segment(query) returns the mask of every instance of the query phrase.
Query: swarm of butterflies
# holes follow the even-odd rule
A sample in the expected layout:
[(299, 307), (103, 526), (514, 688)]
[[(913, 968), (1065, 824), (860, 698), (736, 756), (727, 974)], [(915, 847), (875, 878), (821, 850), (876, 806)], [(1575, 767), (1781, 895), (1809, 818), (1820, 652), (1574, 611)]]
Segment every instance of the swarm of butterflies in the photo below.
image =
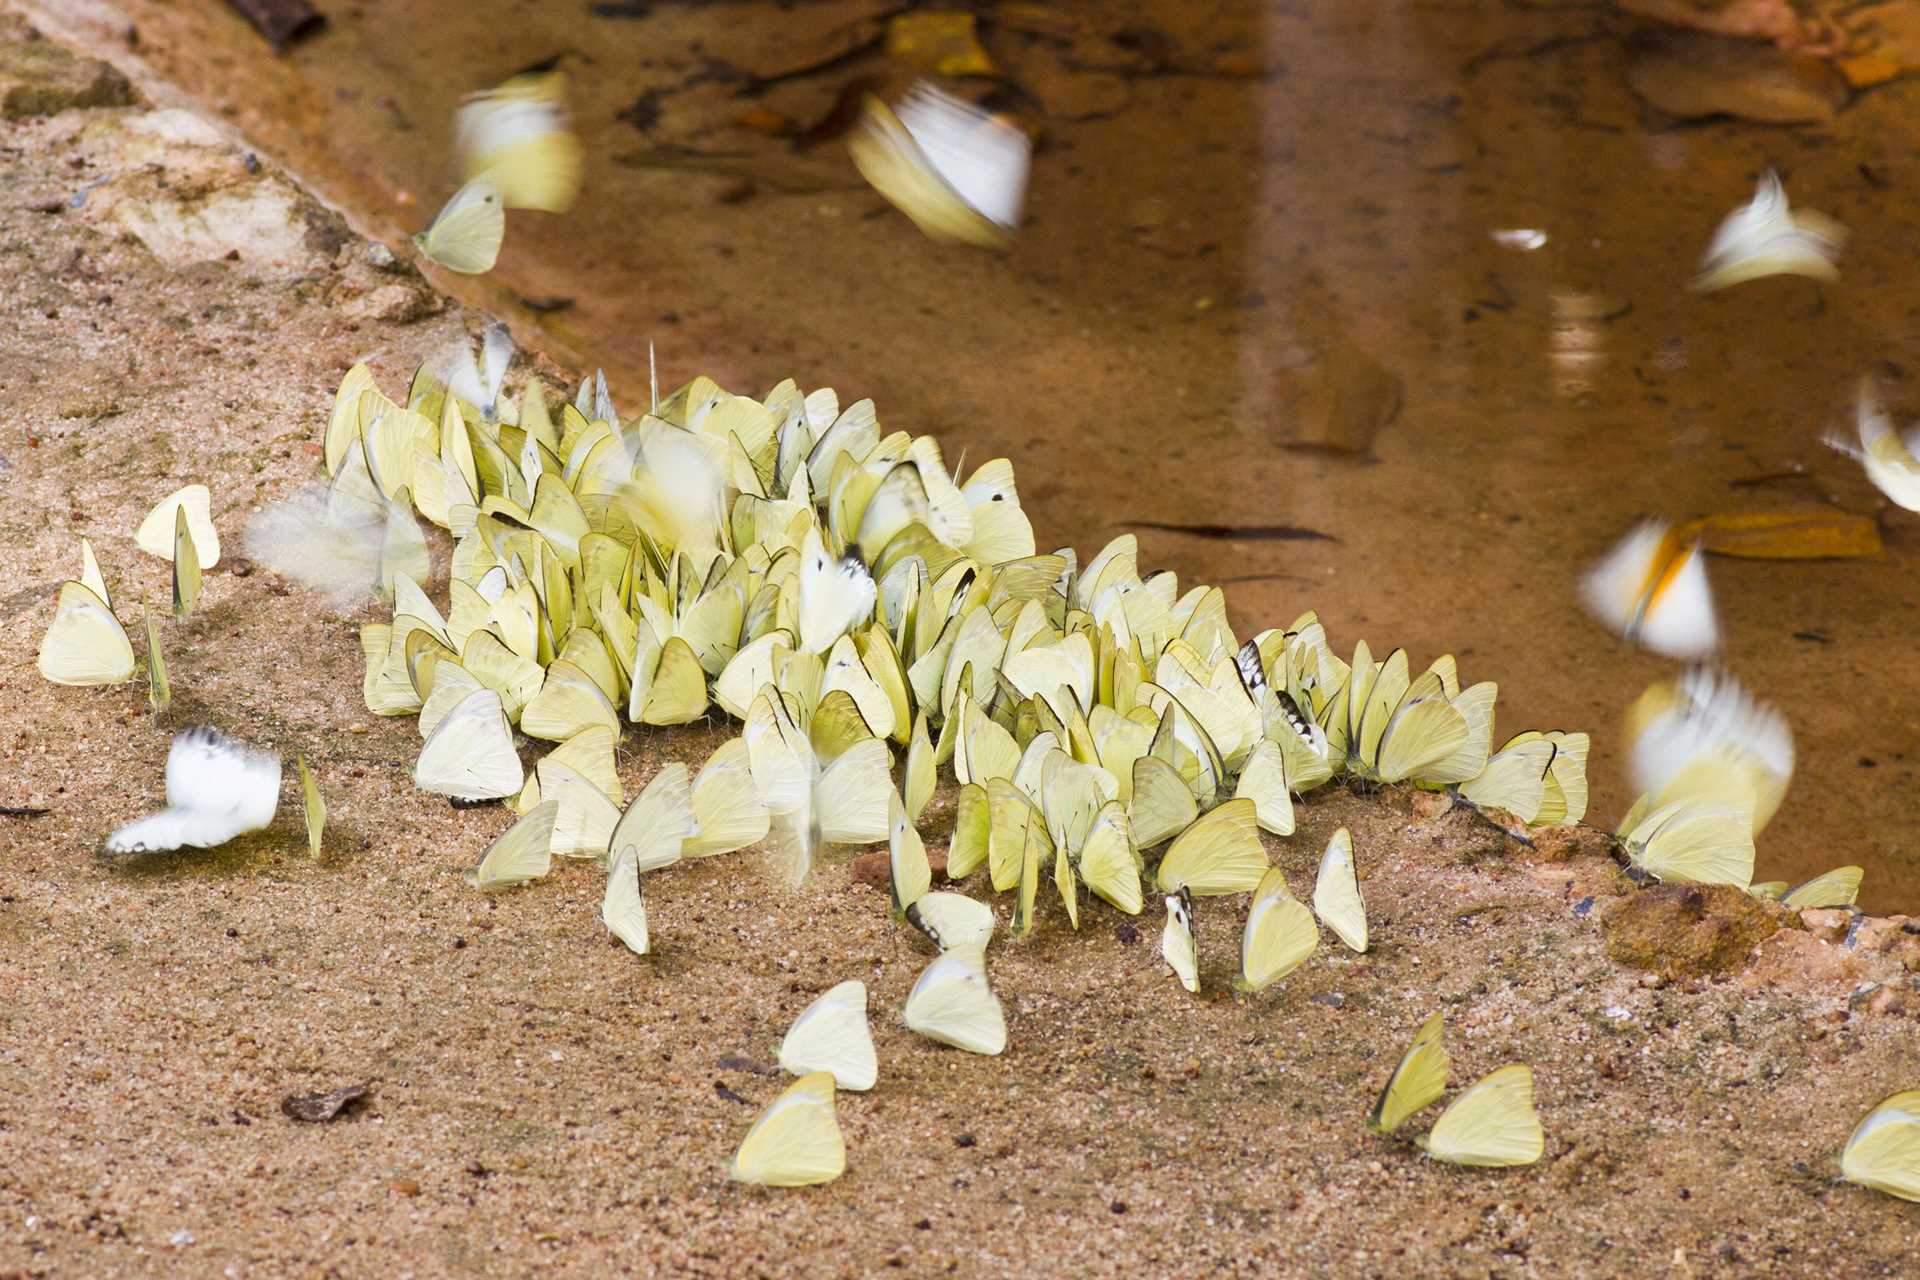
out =
[[(1313, 613), (1240, 642), (1219, 589), (1139, 570), (1136, 539), (1119, 536), (1083, 564), (1071, 547), (1040, 554), (1006, 459), (951, 472), (934, 438), (881, 430), (874, 405), (786, 380), (754, 399), (700, 377), (624, 419), (598, 374), (555, 410), (537, 376), (505, 393), (514, 346), (497, 325), (481, 345), (423, 365), (396, 401), (359, 365), (343, 378), (324, 432), (325, 480), (261, 512), (247, 532), (258, 558), (348, 607), (373, 594), (391, 602), (392, 620), (362, 627), (365, 703), (374, 714), (418, 716), (417, 786), (466, 804), (505, 800), (520, 817), (481, 854), (469, 878), (491, 892), (541, 879), (559, 855), (604, 867), (603, 924), (635, 954), (650, 949), (642, 876), (763, 844), (788, 883), (799, 883), (828, 848), (888, 843), (892, 911), (936, 948), (902, 1012), (913, 1032), (975, 1054), (1002, 1053), (1008, 1030), (985, 965), (998, 920), (985, 900), (936, 888), (918, 825), (947, 766), (958, 784), (945, 873), (956, 885), (984, 866), (993, 892), (1013, 892), (1012, 937), (1038, 928), (1044, 879), (1071, 929), (1094, 897), (1131, 916), (1161, 896), (1164, 960), (1185, 990), (1199, 992), (1198, 900), (1250, 894), (1235, 987), (1257, 993), (1310, 959), (1325, 925), (1352, 951), (1367, 950), (1367, 922), (1351, 833), (1337, 830), (1323, 852), (1309, 909), (1268, 859), (1260, 834), (1292, 835), (1295, 798), (1327, 784), (1440, 790), (1512, 831), (1582, 822), (1587, 804), (1585, 733), (1525, 732), (1493, 748), (1494, 683), (1462, 687), (1451, 655), (1415, 674), (1404, 651), (1338, 657)], [(1661, 879), (1751, 885), (1754, 834), (1777, 808), (1793, 763), (1785, 722), (1723, 674), (1700, 666), (1644, 695), (1629, 718), (1633, 775), (1645, 790), (1618, 833), (1633, 870)], [(871, 1088), (878, 1078), (863, 983), (842, 982), (801, 1013), (781, 1046), (781, 1065), (801, 1078), (760, 1115), (734, 1157), (736, 1178), (775, 1186), (827, 1182), (845, 1170), (834, 1090)], [(281, 762), (207, 729), (179, 734), (166, 765), (167, 808), (108, 837), (115, 855), (214, 845), (273, 821)], [(1587, 579), (1588, 603), (1628, 637), (1673, 656), (1705, 657), (1718, 642), (1699, 551), (1655, 525), (1638, 530)], [(1453, 1101), (1419, 1143), (1431, 1157), (1467, 1166), (1531, 1164), (1545, 1146), (1527, 1066), (1497, 1069)], [(119, 684), (136, 668), (91, 547), (83, 543), (81, 579), (63, 584), (39, 665), (58, 684)], [(555, 102), (537, 77), (493, 102), (473, 127), (477, 198), (540, 206), (498, 153), (555, 131)], [(219, 550), (205, 486), (190, 486), (159, 504), (137, 532), (139, 546), (172, 562), (175, 616), (186, 617)], [(1842, 1169), (1862, 1184), (1920, 1199), (1920, 1093), (1885, 1100), (1849, 1139)], [(629, 802), (614, 762), (623, 727), (687, 725), (719, 711), (744, 725), (697, 770), (668, 763)], [(1418, 1034), (1368, 1117), (1383, 1135), (1441, 1097), (1449, 1069), (1438, 1014)], [(1750, 886), (1795, 906), (1851, 904), (1860, 870), (1845, 867), (1802, 886)], [(423, 590), (433, 568), (419, 516), (453, 536), (445, 608)], [(325, 801), (302, 759), (310, 845), (321, 848)], [(168, 696), (157, 633), (148, 617), (147, 669), (156, 711)], [(554, 744), (527, 773), (514, 734)], [(1891, 430), (1867, 425), (1860, 435), (1872, 458)]]

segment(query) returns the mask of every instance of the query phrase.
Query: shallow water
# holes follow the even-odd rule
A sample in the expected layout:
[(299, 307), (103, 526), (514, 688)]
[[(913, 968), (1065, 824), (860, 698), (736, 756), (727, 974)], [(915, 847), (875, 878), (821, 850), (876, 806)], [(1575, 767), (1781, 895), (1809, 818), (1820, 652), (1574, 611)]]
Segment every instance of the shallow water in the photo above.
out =
[[(702, 371), (749, 393), (787, 376), (877, 400), (885, 425), (939, 433), (953, 458), (1012, 457), (1042, 544), (1095, 548), (1131, 521), (1309, 527), (1329, 541), (1220, 540), (1142, 529), (1142, 564), (1224, 584), (1243, 633), (1317, 608), (1337, 646), (1458, 654), (1464, 677), (1501, 682), (1500, 737), (1531, 725), (1593, 732), (1594, 821), (1612, 823), (1631, 800), (1619, 771), (1619, 715), (1670, 663), (1629, 649), (1579, 611), (1575, 576), (1637, 517), (1787, 510), (1883, 513), (1884, 555), (1861, 560), (1711, 562), (1731, 668), (1792, 720), (1800, 766), (1784, 808), (1760, 841), (1758, 877), (1796, 879), (1845, 861), (1869, 868), (1862, 904), (1886, 911), (1920, 904), (1920, 840), (1914, 834), (1920, 667), (1912, 658), (1920, 518), (1886, 506), (1853, 464), (1819, 444), (1868, 370), (1908, 392), (1920, 159), (1909, 144), (1920, 88), (1904, 80), (1859, 97), (1829, 126), (1677, 125), (1643, 108), (1623, 83), (1625, 20), (1585, 5), (982, 5), (986, 46), (1007, 77), (1003, 104), (1040, 128), (1026, 227), (1006, 256), (934, 245), (863, 186), (836, 137), (802, 148), (752, 127), (756, 111), (814, 124), (856, 80), (888, 92), (911, 78), (866, 45), (881, 31), (876, 3), (603, 5), (405, 0), (332, 8), (330, 28), (279, 59), (221, 5), (42, 0), (51, 24), (107, 44), (138, 28), (137, 53), (396, 248), (451, 193), (450, 116), (461, 95), (556, 54), (571, 74), (575, 117), (591, 152), (587, 196), (565, 217), (514, 213), (500, 266), (487, 278), (443, 283), (509, 318), (521, 341), (571, 365), (604, 364), (627, 411), (645, 396), (647, 344), (657, 344), (663, 389)], [(1852, 228), (1838, 285), (1774, 278), (1703, 297), (1685, 288), (1708, 234), (1769, 166), (1783, 173), (1791, 198)], [(1399, 411), (1362, 455), (1298, 450), (1333, 368), (1345, 404), (1366, 403), (1372, 361), (1399, 379)], [(1503, 248), (1499, 229), (1541, 230), (1540, 249)]]

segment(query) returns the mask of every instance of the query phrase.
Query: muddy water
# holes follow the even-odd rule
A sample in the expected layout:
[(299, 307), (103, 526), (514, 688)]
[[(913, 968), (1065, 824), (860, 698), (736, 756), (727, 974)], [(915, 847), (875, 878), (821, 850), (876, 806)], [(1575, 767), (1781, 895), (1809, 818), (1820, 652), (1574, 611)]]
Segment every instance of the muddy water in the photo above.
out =
[[(625, 409), (644, 396), (647, 343), (657, 344), (666, 387), (703, 370), (744, 391), (789, 375), (877, 399), (886, 425), (935, 432), (972, 460), (1011, 455), (1043, 544), (1099, 545), (1129, 521), (1309, 527), (1327, 541), (1221, 540), (1143, 530), (1143, 563), (1222, 583), (1243, 630), (1317, 608), (1338, 643), (1457, 654), (1465, 676), (1500, 680), (1501, 736), (1529, 725), (1594, 732), (1595, 820), (1614, 821), (1630, 800), (1619, 772), (1618, 716), (1669, 664), (1629, 649), (1580, 614), (1574, 576), (1637, 516), (1837, 509), (1884, 516), (1885, 554), (1865, 560), (1712, 562), (1731, 667), (1792, 719), (1801, 763), (1785, 807), (1760, 841), (1760, 878), (1795, 878), (1847, 861), (1869, 868), (1863, 901), (1878, 910), (1920, 906), (1920, 835), (1915, 834), (1920, 688), (1914, 633), (1920, 518), (1889, 511), (1852, 465), (1817, 443), (1869, 368), (1903, 384), (1914, 350), (1918, 87), (1903, 81), (1857, 99), (1832, 125), (1787, 129), (1722, 121), (1682, 127), (1644, 111), (1623, 85), (1622, 22), (1587, 6), (1000, 5), (985, 42), (1009, 81), (1001, 101), (1040, 128), (1027, 227), (1007, 256), (933, 246), (862, 186), (836, 138), (799, 146), (764, 131), (777, 118), (812, 126), (859, 80), (885, 91), (907, 81), (872, 45), (876, 3), (327, 3), (329, 29), (278, 59), (220, 5), (134, 0), (43, 0), (43, 19), (179, 84), (397, 248), (452, 189), (449, 116), (461, 95), (538, 59), (561, 57), (592, 158), (586, 198), (566, 217), (515, 213), (497, 271), (447, 286), (509, 318), (521, 340), (571, 364), (604, 363)], [(1711, 228), (1772, 165), (1796, 201), (1839, 218), (1853, 230), (1838, 286), (1775, 278), (1702, 298), (1684, 287)], [(1350, 416), (1392, 407), (1398, 412), (1362, 453), (1301, 450), (1332, 401)], [(1539, 230), (1539, 248), (1508, 248), (1491, 232)]]

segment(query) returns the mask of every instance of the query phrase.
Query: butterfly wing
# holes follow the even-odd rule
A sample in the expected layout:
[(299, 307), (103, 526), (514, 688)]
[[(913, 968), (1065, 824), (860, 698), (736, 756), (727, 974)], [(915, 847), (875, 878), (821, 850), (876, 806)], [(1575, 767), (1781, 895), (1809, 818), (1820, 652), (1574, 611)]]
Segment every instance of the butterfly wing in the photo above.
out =
[(1494, 1071), (1457, 1098), (1441, 1115), (1422, 1142), (1429, 1156), (1451, 1163), (1480, 1167), (1508, 1167), (1534, 1163), (1544, 1154), (1544, 1133), (1534, 1105), (1532, 1071), (1525, 1064), (1513, 1064)]

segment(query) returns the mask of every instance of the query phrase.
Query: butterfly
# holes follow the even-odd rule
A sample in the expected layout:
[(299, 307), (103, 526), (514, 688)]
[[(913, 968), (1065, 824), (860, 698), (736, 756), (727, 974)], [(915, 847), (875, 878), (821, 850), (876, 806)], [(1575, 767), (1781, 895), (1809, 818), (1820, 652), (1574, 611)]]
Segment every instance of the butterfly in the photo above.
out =
[(1882, 1100), (1861, 1119), (1850, 1134), (1841, 1156), (1842, 1175), (1849, 1181), (1909, 1201), (1920, 1201), (1920, 1090), (1899, 1092)]
[(1628, 774), (1635, 787), (1643, 793), (1659, 792), (1687, 769), (1706, 764), (1750, 796), (1756, 835), (1777, 810), (1794, 769), (1795, 755), (1791, 733), (1785, 719), (1775, 708), (1754, 699), (1729, 673), (1696, 666), (1673, 680), (1651, 686), (1633, 705), (1627, 714)]
[(1368, 1129), (1381, 1134), (1391, 1133), (1408, 1118), (1443, 1096), (1451, 1061), (1443, 1043), (1443, 1013), (1435, 1012), (1420, 1028), (1375, 1101), (1367, 1120)]
[(731, 1175), (736, 1181), (769, 1186), (814, 1185), (832, 1181), (846, 1171), (845, 1147), (835, 1112), (835, 1081), (832, 1072), (821, 1070), (804, 1075), (770, 1104), (745, 1135), (731, 1164)]
[(564, 104), (565, 76), (559, 71), (545, 70), (520, 73), (490, 91), (469, 95), (455, 116), (456, 141), (468, 179), (484, 179), (499, 191), (505, 207), (563, 212), (570, 208), (579, 189), (583, 157), (581, 142), (570, 130)]
[(205, 848), (220, 845), (241, 834), (269, 826), (279, 803), (280, 759), (276, 754), (257, 751), (209, 727), (195, 727), (176, 734), (169, 752), (165, 777), (168, 808), (120, 828), (105, 840), (105, 853), (117, 855), (172, 850), (187, 846)]
[(866, 985), (858, 980), (849, 980), (836, 985), (811, 1003), (795, 1020), (780, 1045), (779, 1060), (781, 1068), (797, 1076), (818, 1071), (830, 1071), (838, 1088), (855, 1091), (871, 1090), (877, 1078), (877, 1060), (868, 1022)]
[(469, 694), (446, 714), (424, 743), (414, 771), (414, 784), (422, 789), (464, 800), (485, 800), (515, 795), (522, 787), (525, 777), (499, 693), (491, 688), (481, 688)]
[(1313, 902), (1315, 913), (1351, 950), (1364, 953), (1368, 946), (1368, 931), (1364, 905), (1359, 888), (1350, 832), (1344, 826), (1335, 831), (1324, 851), (1316, 880)]
[(52, 621), (42, 640), (38, 658), (38, 671), (52, 683), (76, 686), (118, 684), (133, 678), (136, 665), (129, 637), (103, 598), (81, 582), (69, 581), (61, 585)]
[(1165, 894), (1186, 890), (1197, 896), (1232, 894), (1257, 889), (1270, 865), (1258, 835), (1256, 806), (1252, 798), (1238, 798), (1219, 805), (1197, 819), (1171, 843), (1156, 872), (1156, 882)]
[(983, 944), (943, 951), (923, 971), (910, 991), (903, 1014), (907, 1027), (924, 1037), (974, 1053), (995, 1057), (1004, 1050), (1007, 1036), (1003, 1009), (990, 988), (986, 974)]
[(1320, 939), (1319, 930), (1308, 908), (1291, 895), (1283, 870), (1275, 866), (1266, 873), (1254, 894), (1243, 936), (1240, 986), (1247, 991), (1261, 991), (1305, 963), (1316, 950)]
[(821, 844), (874, 844), (889, 838), (888, 806), (893, 790), (887, 747), (874, 737), (859, 738), (823, 766), (812, 744), (799, 732), (787, 710), (784, 698), (769, 685), (756, 696), (743, 734), (753, 775), (767, 809), (785, 823), (780, 850), (791, 884), (803, 881)]
[(1871, 380), (1863, 380), (1859, 393), (1856, 414), (1857, 447), (1836, 436), (1827, 436), (1825, 443), (1861, 463), (1869, 479), (1889, 500), (1909, 511), (1920, 511), (1920, 429), (1910, 428), (1904, 433), (1896, 432), (1879, 400)]
[(867, 622), (873, 614), (876, 590), (872, 575), (856, 550), (850, 550), (836, 560), (829, 556), (819, 529), (810, 528), (802, 545), (798, 590), (799, 645), (803, 652), (818, 653), (827, 651), (850, 627)]
[(1544, 1154), (1544, 1133), (1534, 1105), (1532, 1070), (1525, 1064), (1515, 1064), (1499, 1068), (1469, 1088), (1446, 1108), (1428, 1133), (1415, 1139), (1431, 1158), (1450, 1163), (1480, 1167), (1505, 1167), (1532, 1164)]
[(482, 274), (494, 268), (506, 230), (502, 194), (486, 179), (474, 179), (466, 183), (447, 201), (426, 229), (414, 235), (413, 242), (427, 258), (450, 271), (462, 274)]
[(559, 802), (549, 799), (532, 808), (489, 845), (469, 875), (470, 882), (483, 891), (516, 886), (547, 875), (551, 868), (551, 844)]
[(1191, 890), (1183, 886), (1175, 892), (1164, 895), (1167, 916), (1162, 935), (1161, 950), (1163, 958), (1188, 992), (1197, 993), (1200, 989), (1197, 955), (1197, 940), (1193, 917), (1193, 896)]
[(896, 111), (870, 97), (863, 126), (852, 138), (849, 145), (857, 167), (873, 187), (910, 218), (930, 238), (1003, 248), (1018, 225), (1030, 161), (1031, 145), (1025, 133), (924, 82), (910, 90)]
[(1795, 274), (1829, 282), (1839, 277), (1835, 263), (1847, 236), (1845, 228), (1825, 215), (1809, 211), (1792, 212), (1778, 174), (1770, 170), (1760, 178), (1753, 200), (1730, 213), (1716, 229), (1691, 286), (1698, 291), (1711, 291), (1770, 275)]
[(302, 786), (304, 814), (310, 852), (316, 858), (320, 855), (327, 814), (327, 806), (316, 778), (304, 758), (304, 753), (297, 756), (297, 767)]
[[(625, 848), (611, 857), (601, 910), (603, 925), (636, 955), (648, 954), (650, 947), (649, 926), (635, 853), (631, 848)], [(547, 800), (541, 807), (557, 803)]]
[(136, 531), (135, 540), (140, 549), (161, 559), (172, 560), (178, 541), (178, 517), (183, 512), (201, 568), (210, 569), (219, 564), (221, 545), (210, 512), (211, 491), (204, 484), (189, 484), (165, 498), (150, 511)]
[(1697, 544), (1686, 544), (1663, 522), (1647, 521), (1630, 531), (1583, 580), (1583, 594), (1590, 611), (1629, 640), (1657, 653), (1677, 659), (1698, 659), (1711, 654), (1719, 647), (1719, 635), (1701, 549)]
[(1634, 871), (1668, 881), (1707, 884), (1724, 883), (1745, 889), (1751, 882), (1754, 860), (1752, 795), (1744, 781), (1719, 762), (1710, 760), (1690, 765), (1658, 793), (1639, 797), (1616, 831)]

